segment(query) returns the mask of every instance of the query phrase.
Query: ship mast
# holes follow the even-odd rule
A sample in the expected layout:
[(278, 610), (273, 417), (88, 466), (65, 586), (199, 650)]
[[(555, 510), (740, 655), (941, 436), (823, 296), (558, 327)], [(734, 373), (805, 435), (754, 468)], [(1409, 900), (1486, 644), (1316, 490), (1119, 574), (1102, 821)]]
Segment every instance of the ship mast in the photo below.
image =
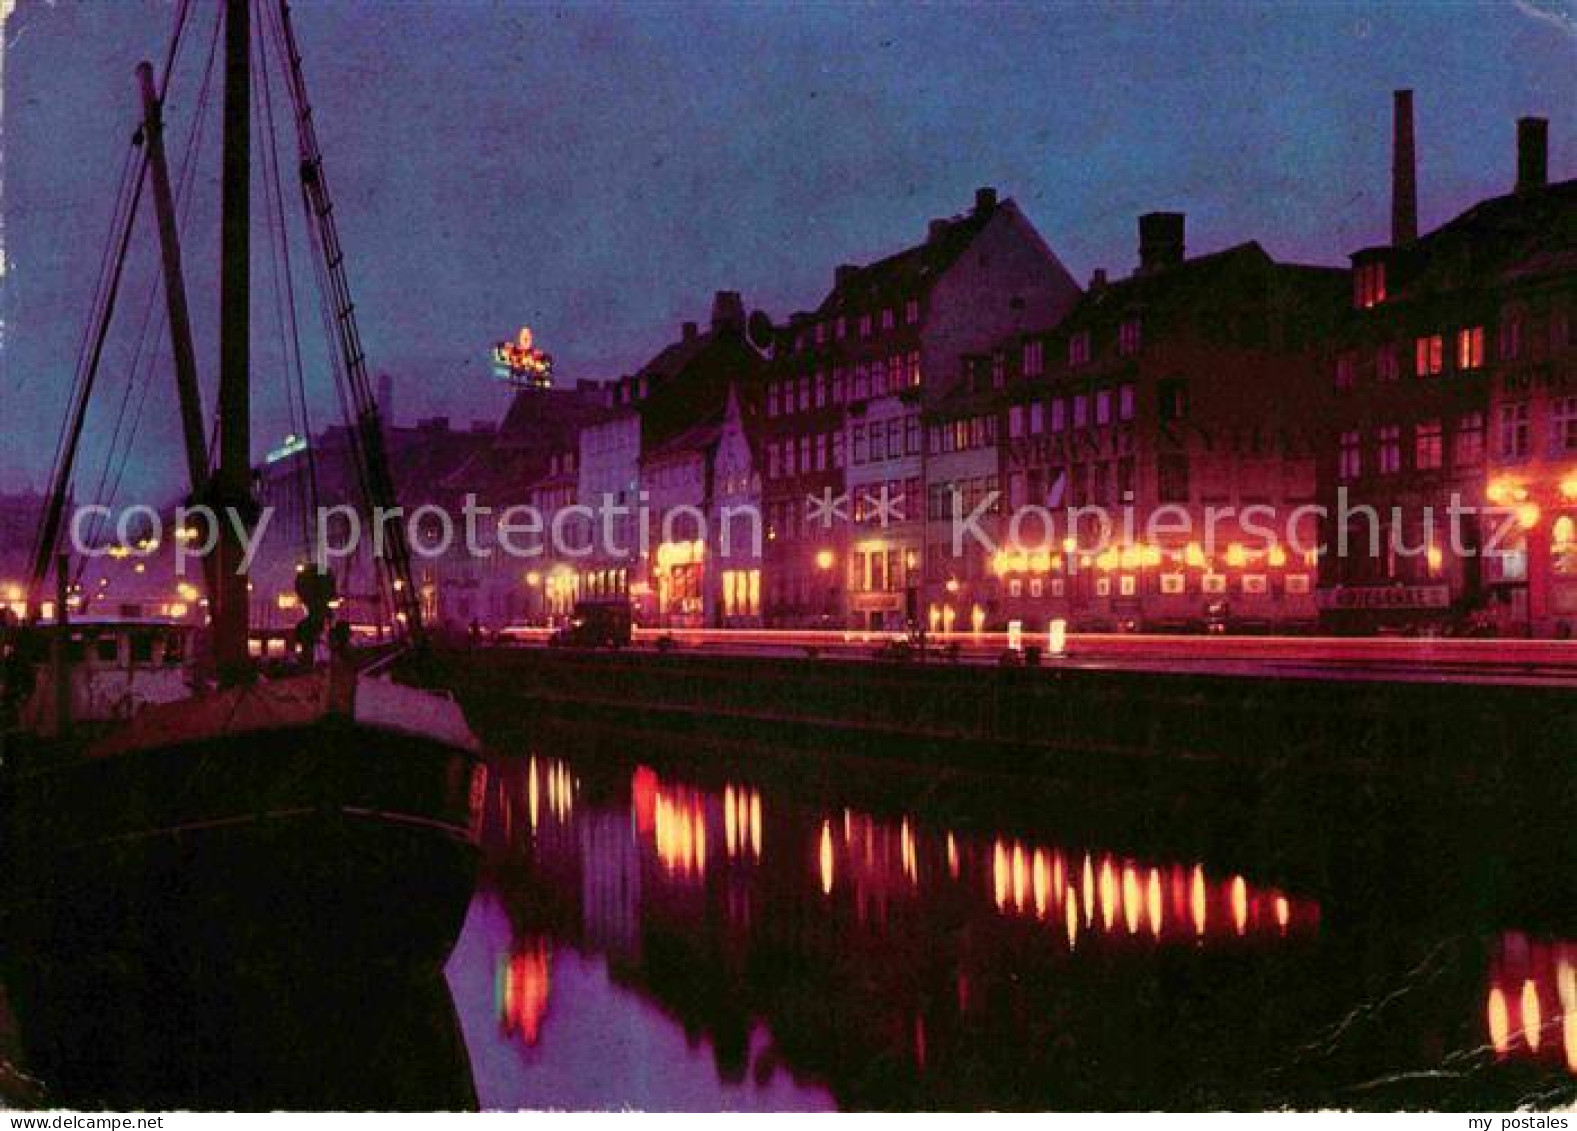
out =
[(241, 573), (242, 545), (234, 523), (238, 516), (250, 526), (255, 515), (251, 491), (249, 346), (250, 322), (250, 149), (251, 51), (250, 0), (225, 0), (225, 29), (220, 300), (219, 447), (214, 497), (222, 513), (217, 549), (218, 564), (213, 606), (214, 654), (221, 681), (243, 680), (250, 666), (248, 650), (248, 579)]

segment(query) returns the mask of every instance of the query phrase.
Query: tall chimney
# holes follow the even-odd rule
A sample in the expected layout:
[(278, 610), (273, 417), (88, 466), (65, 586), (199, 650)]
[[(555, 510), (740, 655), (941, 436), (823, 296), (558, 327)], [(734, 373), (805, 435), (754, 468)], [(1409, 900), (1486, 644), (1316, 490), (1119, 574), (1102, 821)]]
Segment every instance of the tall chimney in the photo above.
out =
[(1140, 241), (1140, 272), (1148, 273), (1181, 263), (1185, 254), (1185, 213), (1156, 212), (1140, 215), (1138, 222)]
[(1414, 241), (1417, 237), (1417, 199), (1413, 107), (1413, 92), (1409, 89), (1394, 91), (1394, 104), (1392, 182), (1392, 246), (1399, 246)]
[(1517, 173), (1516, 192), (1521, 193), (1543, 188), (1547, 184), (1548, 168), (1548, 123), (1546, 119), (1537, 117), (1522, 117), (1517, 121)]
[(743, 331), (745, 324), (745, 312), (740, 291), (716, 291), (711, 314), (711, 327), (714, 332), (728, 329)]
[(980, 213), (989, 212), (995, 208), (998, 202), (997, 190), (989, 185), (976, 189), (975, 198), (975, 212)]
[(378, 379), (377, 394), (377, 405), (382, 424), (386, 427), (394, 427), (393, 378), (389, 373), (381, 373)]

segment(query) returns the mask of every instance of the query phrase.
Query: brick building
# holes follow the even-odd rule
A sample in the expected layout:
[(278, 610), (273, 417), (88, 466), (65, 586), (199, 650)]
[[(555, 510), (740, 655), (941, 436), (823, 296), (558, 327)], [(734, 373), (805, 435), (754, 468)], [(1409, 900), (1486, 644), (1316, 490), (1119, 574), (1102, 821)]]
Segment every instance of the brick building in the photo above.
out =
[(1328, 377), (1334, 393), (1333, 434), (1321, 464), (1321, 497), (1329, 512), (1321, 595), (1325, 623), (1334, 631), (1495, 631), (1506, 634), (1568, 635), (1577, 621), (1577, 386), (1574, 374), (1572, 319), (1577, 315), (1577, 181), (1547, 184), (1547, 126), (1537, 118), (1519, 122), (1515, 191), (1484, 201), (1421, 237), (1414, 222), (1410, 94), (1397, 92), (1392, 241), (1353, 254), (1349, 309), (1336, 335)]
[(992, 363), (1005, 387), (1000, 423), (1001, 475), (1008, 517), (1019, 515), (1018, 538), (995, 557), (1003, 618), (1038, 626), (1057, 616), (1082, 629), (1184, 629), (1212, 621), (1243, 629), (1288, 628), (1312, 624), (1315, 522), (1297, 511), (1314, 500), (1317, 439), (1311, 430), (1324, 396), (1317, 356), (1339, 302), (1342, 272), (1277, 262), (1254, 241), (1193, 259), (1185, 256), (1185, 219), (1178, 213), (1153, 213), (1139, 218), (1140, 264), (1130, 278), (1110, 282), (1098, 271), (1083, 298), (1057, 329), (1012, 341)]
[[(967, 214), (931, 221), (925, 241), (869, 265), (837, 267), (833, 288), (814, 313), (795, 315), (780, 331), (767, 377), (762, 436), (766, 477), (763, 490), (768, 522), (765, 616), (776, 626), (835, 624), (892, 627), (920, 618), (925, 551), (924, 478), (920, 415), (924, 404), (944, 397), (962, 378), (964, 359), (1009, 334), (1055, 323), (1077, 298), (1078, 286), (1015, 203), (984, 187)], [(841, 500), (836, 519), (824, 507), (808, 508), (810, 499)]]

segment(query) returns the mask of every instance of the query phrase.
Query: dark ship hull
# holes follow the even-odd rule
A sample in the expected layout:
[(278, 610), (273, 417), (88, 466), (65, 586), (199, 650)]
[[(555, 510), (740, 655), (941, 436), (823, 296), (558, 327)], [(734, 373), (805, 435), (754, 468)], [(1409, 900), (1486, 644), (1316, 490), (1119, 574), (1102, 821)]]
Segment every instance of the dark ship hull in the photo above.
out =
[[(328, 678), (304, 677), (278, 685), (270, 697), (251, 690), (146, 710), (132, 727), (53, 765), (37, 765), (48, 753), (35, 751), (35, 767), (7, 782), (8, 924), (3, 936), (13, 957), (108, 956), (136, 963), (170, 947), (191, 955), (194, 963), (255, 957), (322, 968), (363, 961), (438, 966), (453, 946), (471, 897), (476, 871), (475, 803), (485, 773), (469, 731), (430, 725), (431, 718), (374, 719), (348, 701), (336, 710)], [(453, 704), (409, 689), (397, 689), (417, 710)]]

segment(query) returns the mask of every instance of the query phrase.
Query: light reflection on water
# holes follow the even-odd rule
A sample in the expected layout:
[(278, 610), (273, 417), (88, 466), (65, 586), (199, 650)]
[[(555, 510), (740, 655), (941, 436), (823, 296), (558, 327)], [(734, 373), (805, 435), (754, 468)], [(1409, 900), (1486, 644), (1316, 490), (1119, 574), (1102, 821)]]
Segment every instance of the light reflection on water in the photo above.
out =
[[(642, 764), (617, 771), (538, 755), (504, 763), (488, 794), (487, 875), (448, 971), (483, 1106), (786, 1109), (845, 1107), (1156, 1107), (1362, 1104), (1386, 1073), (1431, 1072), (1494, 1090), (1498, 1066), (1525, 1064), (1543, 1083), (1577, 1069), (1572, 947), (1503, 935), (1486, 956), (1465, 938), (1448, 941), (1453, 964), (1417, 993), (1416, 1016), (1367, 1001), (1384, 982), (1372, 956), (1396, 951), (1394, 977), (1409, 976), (1404, 951), (1442, 943), (1331, 930), (1316, 896), (1206, 864), (1059, 842), (1058, 836), (943, 827), (903, 812), (880, 815), (755, 786), (738, 773), (705, 784)], [(1445, 1092), (1421, 1092), (1380, 1106), (1447, 1103)]]

